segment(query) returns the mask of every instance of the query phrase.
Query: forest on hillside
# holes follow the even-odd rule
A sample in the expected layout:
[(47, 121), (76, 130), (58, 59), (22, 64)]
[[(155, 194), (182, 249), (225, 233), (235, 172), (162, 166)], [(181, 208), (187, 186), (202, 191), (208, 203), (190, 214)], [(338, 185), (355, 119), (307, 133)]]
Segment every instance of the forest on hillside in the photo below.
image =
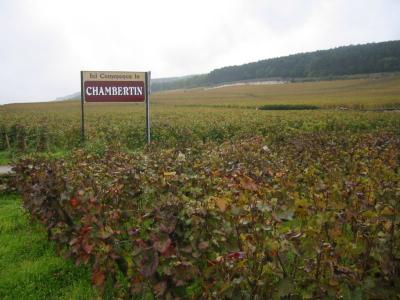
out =
[(170, 80), (156, 81), (152, 82), (152, 90), (155, 91), (217, 85), (221, 83), (272, 78), (285, 80), (299, 78), (322, 78), (346, 75), (393, 72), (400, 71), (400, 41), (387, 41), (389, 42), (373, 43), (358, 45), (345, 46), (332, 49), (291, 55), (277, 58), (273, 58), (236, 66), (232, 66), (216, 69), (207, 74), (188, 76), (181, 78), (175, 78)]

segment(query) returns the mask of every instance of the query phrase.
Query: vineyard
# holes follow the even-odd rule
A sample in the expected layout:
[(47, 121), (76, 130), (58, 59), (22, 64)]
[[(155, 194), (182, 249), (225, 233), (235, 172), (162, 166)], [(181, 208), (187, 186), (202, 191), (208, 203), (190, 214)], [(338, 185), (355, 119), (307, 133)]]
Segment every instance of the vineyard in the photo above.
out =
[[(89, 267), (93, 284), (104, 299), (398, 299), (400, 292), (400, 114), (396, 111), (370, 111), (375, 109), (396, 108), (400, 105), (400, 78), (384, 78), (258, 86), (229, 87), (209, 90), (172, 91), (153, 95), (151, 110), (153, 143), (147, 147), (144, 136), (144, 106), (117, 104), (86, 105), (88, 143), (80, 145), (79, 101), (29, 104), (17, 104), (0, 107), (0, 151), (18, 156), (15, 181), (26, 211), (45, 228), (58, 253), (75, 262)], [(296, 105), (300, 110), (269, 110), (268, 105), (286, 109)], [(63, 155), (53, 158), (45, 154), (60, 151)]]
[[(160, 93), (153, 94), (151, 112), (152, 138), (155, 144), (164, 148), (211, 142), (219, 142), (258, 135), (276, 138), (307, 132), (345, 131), (396, 130), (400, 125), (397, 111), (381, 113), (360, 110), (391, 108), (398, 108), (400, 101), (400, 76), (380, 79), (365, 79), (272, 85), (229, 87), (207, 90), (201, 89)], [(15, 152), (54, 152), (74, 149), (80, 145), (80, 103), (76, 101), (29, 104), (14, 104), (0, 107), (0, 151)], [(101, 149), (110, 144), (116, 143), (128, 150), (142, 149), (145, 143), (144, 134), (144, 106), (133, 104), (88, 104), (86, 108), (86, 125), (88, 140), (94, 149)], [(292, 106), (314, 106), (322, 109), (310, 111), (269, 111), (258, 109), (265, 105), (280, 107), (283, 103), (288, 110)]]

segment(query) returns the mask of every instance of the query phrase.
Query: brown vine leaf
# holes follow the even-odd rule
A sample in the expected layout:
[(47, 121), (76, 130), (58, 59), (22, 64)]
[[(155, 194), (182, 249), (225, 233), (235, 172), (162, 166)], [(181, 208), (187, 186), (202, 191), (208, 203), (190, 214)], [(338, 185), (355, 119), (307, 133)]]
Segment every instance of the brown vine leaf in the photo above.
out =
[(221, 212), (225, 212), (226, 210), (228, 205), (228, 201), (226, 199), (222, 198), (216, 198), (216, 204), (217, 206)]
[(164, 240), (159, 240), (155, 242), (154, 242), (153, 246), (155, 250), (156, 250), (162, 254), (166, 252), (172, 243), (172, 242), (170, 238), (168, 238)]
[(156, 296), (159, 297), (161, 297), (165, 292), (167, 288), (167, 283), (166, 281), (162, 281), (158, 283), (153, 286), (154, 291), (156, 292)]
[(100, 270), (97, 270), (93, 272), (92, 277), (92, 281), (95, 286), (102, 286), (105, 280), (105, 276), (104, 272)]

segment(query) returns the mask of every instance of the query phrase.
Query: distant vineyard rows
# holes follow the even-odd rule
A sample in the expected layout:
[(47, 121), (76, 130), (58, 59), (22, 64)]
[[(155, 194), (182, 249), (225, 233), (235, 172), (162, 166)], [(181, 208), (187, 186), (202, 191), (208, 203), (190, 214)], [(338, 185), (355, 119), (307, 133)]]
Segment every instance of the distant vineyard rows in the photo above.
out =
[[(400, 127), (400, 119), (396, 113), (310, 111), (274, 112), (232, 109), (216, 110), (209, 113), (201, 109), (193, 108), (186, 113), (178, 110), (175, 115), (167, 115), (155, 116), (152, 120), (152, 139), (155, 144), (165, 148), (212, 142), (220, 142), (257, 135), (279, 140), (291, 135), (308, 132), (365, 132), (377, 130), (385, 130), (399, 133)], [(78, 116), (57, 117), (50, 119), (29, 114), (16, 120), (8, 119), (0, 120), (0, 151), (30, 152), (35, 151), (46, 152), (72, 149), (80, 145), (80, 124)], [(142, 148), (145, 144), (145, 138), (144, 117), (136, 112), (132, 116), (120, 115), (116, 112), (109, 113), (105, 111), (95, 117), (89, 117), (86, 123), (87, 141), (95, 148), (102, 149), (108, 145), (117, 144), (132, 150)]]

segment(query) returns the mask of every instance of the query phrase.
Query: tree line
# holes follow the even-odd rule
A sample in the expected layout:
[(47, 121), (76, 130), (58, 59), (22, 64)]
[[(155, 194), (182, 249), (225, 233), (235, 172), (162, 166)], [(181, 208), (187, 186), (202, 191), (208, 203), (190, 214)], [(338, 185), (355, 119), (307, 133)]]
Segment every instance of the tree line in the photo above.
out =
[(324, 78), (334, 76), (375, 73), (393, 72), (400, 71), (400, 41), (387, 41), (389, 42), (373, 43), (358, 45), (345, 46), (326, 50), (322, 50), (306, 53), (302, 53), (281, 57), (263, 60), (236, 66), (230, 66), (214, 70), (207, 74), (188, 76), (181, 78), (175, 78), (170, 80), (154, 81), (152, 84), (152, 90), (156, 91), (199, 87), (216, 85), (224, 83), (250, 80), (265, 79), (280, 79), (284, 80), (300, 78)]

